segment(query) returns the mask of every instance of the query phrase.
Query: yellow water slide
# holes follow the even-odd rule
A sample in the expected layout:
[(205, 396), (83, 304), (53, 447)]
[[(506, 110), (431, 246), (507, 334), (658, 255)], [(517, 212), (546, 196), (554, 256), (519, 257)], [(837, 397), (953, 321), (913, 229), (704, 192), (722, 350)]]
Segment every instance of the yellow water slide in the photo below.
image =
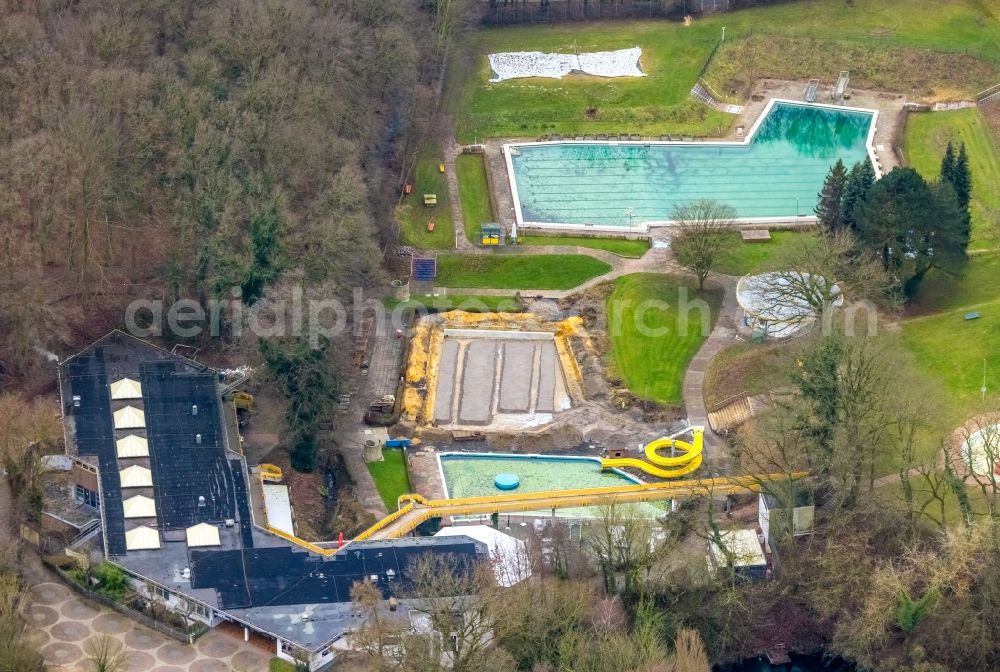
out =
[[(610, 458), (602, 460), (602, 469), (622, 467), (634, 468), (660, 478), (675, 478), (689, 474), (697, 470), (702, 462), (703, 441), (704, 427), (697, 426), (692, 428), (692, 442), (668, 438), (654, 440), (645, 446), (646, 460), (631, 458)], [(667, 457), (659, 455), (658, 450), (670, 448), (680, 451), (680, 454)]]

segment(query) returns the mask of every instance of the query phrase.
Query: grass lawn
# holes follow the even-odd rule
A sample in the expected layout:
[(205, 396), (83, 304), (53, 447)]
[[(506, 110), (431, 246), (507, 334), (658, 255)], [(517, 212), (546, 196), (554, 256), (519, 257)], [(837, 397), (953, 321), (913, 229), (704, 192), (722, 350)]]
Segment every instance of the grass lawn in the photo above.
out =
[(640, 258), (648, 251), (650, 244), (647, 239), (632, 240), (621, 238), (601, 238), (582, 236), (545, 236), (528, 235), (520, 237), (520, 244), (532, 246), (565, 245), (604, 250), (628, 258)]
[[(962, 319), (968, 308), (961, 308), (908, 320), (903, 323), (902, 336), (903, 343), (914, 355), (918, 367), (939, 381), (947, 395), (947, 417), (956, 422), (985, 410), (994, 410), (1000, 399), (1000, 346), (1000, 300), (976, 308), (983, 317), (969, 321)], [(983, 383), (984, 363), (986, 367), (986, 402), (982, 401), (981, 387)]]
[[(909, 94), (915, 85), (922, 93), (929, 83), (939, 93), (973, 93), (1000, 80), (1000, 22), (974, 0), (907, 0), (904, 12), (897, 0), (805, 0), (699, 18), (690, 26), (664, 21), (593, 22), (483, 29), (468, 36), (464, 49), (457, 49), (448, 70), (448, 96), (460, 142), (486, 137), (615, 132), (711, 135), (729, 127), (732, 117), (692, 102), (689, 92), (725, 25), (726, 41), (706, 75), (716, 88), (726, 89), (730, 80), (778, 76), (835, 78), (840, 67), (850, 68), (854, 84), (874, 83)], [(577, 52), (635, 47), (643, 48), (642, 67), (647, 77), (610, 79), (573, 76), (559, 80), (535, 78), (491, 83), (487, 53), (526, 50)], [(972, 56), (990, 61), (984, 65)]]
[(482, 154), (461, 154), (456, 161), (456, 168), (459, 185), (459, 191), (466, 238), (473, 242), (477, 242), (480, 231), (480, 225), (485, 222), (492, 222), (496, 221), (493, 210), (486, 174), (485, 161)]
[(799, 351), (794, 343), (762, 344), (745, 343), (726, 348), (713, 358), (706, 373), (704, 391), (706, 404), (710, 408), (736, 395), (745, 393), (749, 395), (763, 394), (789, 384), (789, 373), (794, 365), (794, 359)]
[(755, 242), (751, 243), (743, 242), (738, 231), (731, 234), (733, 240), (729, 249), (719, 265), (717, 272), (730, 275), (742, 276), (766, 268), (774, 261), (800, 236), (813, 236), (814, 232), (780, 231), (772, 231), (770, 242)]
[[(450, 64), (455, 88), (451, 94), (457, 136), (462, 143), (485, 137), (528, 137), (547, 134), (627, 132), (651, 134), (670, 133), (698, 135), (717, 134), (728, 127), (733, 117), (713, 110), (692, 100), (689, 93), (717, 38), (715, 28), (696, 26), (686, 32), (678, 22), (598, 22), (482, 29), (467, 36), (466, 50), (457, 50)], [(561, 80), (533, 78), (490, 83), (491, 71), (487, 57), (490, 52), (528, 50), (569, 52), (600, 51), (638, 46), (643, 48), (641, 67), (650, 76), (628, 80), (573, 76)]]
[[(634, 395), (668, 404), (682, 403), (683, 376), (688, 363), (706, 338), (716, 317), (721, 300), (721, 293), (713, 291), (698, 292), (696, 286), (680, 278), (658, 274), (641, 273), (624, 276), (615, 280), (614, 289), (607, 301), (608, 328), (613, 359), (618, 372)], [(698, 305), (709, 307), (699, 311)], [(691, 310), (684, 310), (685, 301)], [(700, 299), (702, 304), (690, 305)]]
[(452, 310), (462, 310), (468, 312), (521, 312), (525, 308), (511, 296), (481, 296), (453, 295), (449, 294), (444, 296), (430, 297), (415, 297), (406, 302), (385, 300), (386, 308), (403, 310), (409, 308), (431, 312), (442, 312)]
[(941, 161), (948, 141), (957, 144), (964, 142), (968, 154), (973, 181), (972, 210), (973, 239), (970, 249), (996, 248), (1000, 239), (998, 224), (1000, 217), (1000, 156), (996, 141), (977, 108), (947, 112), (916, 114), (909, 115), (906, 128), (905, 141), (907, 156), (912, 166), (928, 179), (938, 179)]
[[(431, 137), (427, 139), (420, 151), (410, 180), (413, 185), (413, 193), (405, 197), (396, 211), (396, 217), (400, 225), (400, 239), (404, 244), (427, 249), (448, 249), (454, 247), (454, 229), (445, 175), (439, 172), (439, 164), (443, 162), (443, 156), (436, 138)], [(423, 196), (426, 192), (437, 194), (437, 205), (433, 207), (423, 206)], [(427, 231), (428, 220), (435, 222), (435, 229), (432, 233)]]
[(449, 254), (438, 256), (438, 285), (446, 287), (559, 290), (571, 289), (589, 279), (611, 270), (610, 264), (584, 255), (532, 255), (472, 256)]
[(371, 462), (367, 464), (368, 469), (372, 476), (379, 493), (389, 512), (397, 510), (397, 500), (400, 495), (410, 493), (411, 488), (402, 448), (383, 448), (383, 462)]

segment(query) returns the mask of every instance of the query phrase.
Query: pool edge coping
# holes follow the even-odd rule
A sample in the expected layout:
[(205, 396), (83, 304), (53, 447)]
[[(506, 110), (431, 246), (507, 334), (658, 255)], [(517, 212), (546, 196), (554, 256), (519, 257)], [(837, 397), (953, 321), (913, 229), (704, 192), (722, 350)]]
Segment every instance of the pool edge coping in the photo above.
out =
[[(866, 141), (866, 150), (877, 180), (884, 176), (874, 145), (874, 141), (880, 111), (873, 109), (823, 103), (811, 103), (782, 98), (771, 98), (742, 140), (694, 140), (690, 141), (652, 140), (629, 141), (611, 140), (573, 140), (513, 142), (501, 144), (501, 150), (507, 171), (508, 182), (513, 199), (516, 226), (537, 229), (602, 231), (624, 234), (635, 233), (648, 233), (650, 228), (673, 226), (679, 222), (672, 220), (641, 222), (637, 226), (622, 227), (617, 226), (524, 221), (519, 194), (514, 175), (511, 148), (560, 144), (645, 145), (688, 146), (749, 146), (764, 120), (776, 104), (788, 104), (805, 107), (823, 108), (842, 111), (870, 113), (872, 116)], [(782, 224), (791, 222), (816, 223), (819, 219), (813, 215), (734, 218), (735, 222), (741, 224)]]

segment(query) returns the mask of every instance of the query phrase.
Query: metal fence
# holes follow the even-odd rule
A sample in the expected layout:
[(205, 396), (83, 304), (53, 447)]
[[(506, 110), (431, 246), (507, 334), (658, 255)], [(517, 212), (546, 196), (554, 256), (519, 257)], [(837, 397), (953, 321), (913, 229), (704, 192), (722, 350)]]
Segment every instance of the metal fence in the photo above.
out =
[(48, 564), (69, 587), (84, 597), (98, 604), (113, 610), (127, 617), (174, 639), (183, 643), (190, 644), (209, 628), (198, 622), (202, 627), (191, 633), (185, 632), (171, 625), (132, 608), (117, 602), (102, 594), (91, 591), (77, 582), (67, 573), (57, 566)]

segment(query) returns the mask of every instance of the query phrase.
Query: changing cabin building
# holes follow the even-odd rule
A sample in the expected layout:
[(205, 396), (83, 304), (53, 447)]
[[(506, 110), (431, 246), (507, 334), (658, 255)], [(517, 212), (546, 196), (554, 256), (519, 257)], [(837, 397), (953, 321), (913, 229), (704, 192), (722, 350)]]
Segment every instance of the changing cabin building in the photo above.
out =
[[(270, 641), (276, 657), (307, 663), (312, 671), (328, 665), (345, 649), (362, 618), (350, 602), (351, 585), (362, 580), (377, 585), (387, 600), (405, 594), (408, 566), (423, 553), (449, 553), (460, 563), (489, 560), (487, 545), (464, 535), (353, 542), (332, 556), (320, 555), (265, 530), (254, 517), (250, 500), (250, 475), (243, 455), (235, 450), (240, 439), (227, 420), (218, 371), (117, 330), (60, 364), (59, 382), (67, 452), (73, 463), (70, 474), (79, 496), (101, 510), (103, 551), (108, 561), (124, 569), (138, 595), (210, 627), (229, 621), (242, 627), (246, 640), (252, 636)], [(398, 617), (415, 623), (425, 619), (402, 598), (390, 602)]]

